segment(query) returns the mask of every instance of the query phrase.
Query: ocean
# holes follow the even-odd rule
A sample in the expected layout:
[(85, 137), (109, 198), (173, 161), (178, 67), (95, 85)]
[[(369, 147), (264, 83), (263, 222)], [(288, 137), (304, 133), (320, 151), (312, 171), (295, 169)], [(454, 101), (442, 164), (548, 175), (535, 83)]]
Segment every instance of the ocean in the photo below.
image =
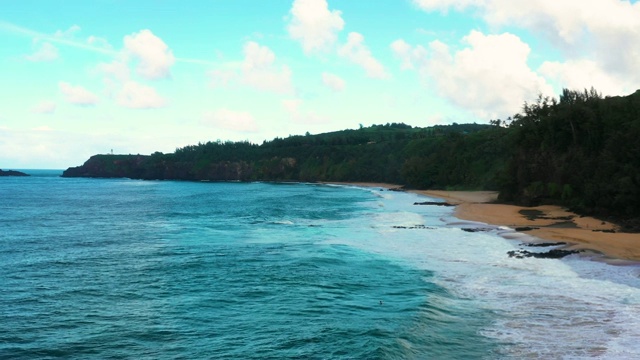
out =
[[(511, 258), (506, 253), (523, 248), (527, 235), (511, 240), (514, 230), (457, 220), (449, 207), (412, 205), (418, 201), (433, 200), (415, 194), (363, 187), (302, 184), (189, 182), (110, 179), (60, 178), (61, 171), (24, 170), (34, 176), (24, 178), (0, 177), (0, 359), (95, 359), (120, 358), (151, 359), (544, 359), (634, 359), (640, 356), (640, 266), (614, 266), (575, 254), (562, 259)], [(483, 232), (466, 232), (464, 228), (485, 228)]]

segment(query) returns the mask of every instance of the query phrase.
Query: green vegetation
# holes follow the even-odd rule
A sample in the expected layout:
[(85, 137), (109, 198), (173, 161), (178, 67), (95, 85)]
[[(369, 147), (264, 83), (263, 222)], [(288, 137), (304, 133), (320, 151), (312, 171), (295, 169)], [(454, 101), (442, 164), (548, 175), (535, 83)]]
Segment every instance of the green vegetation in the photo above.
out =
[(133, 155), (95, 155), (81, 167), (68, 169), (63, 176), (122, 177), (149, 179), (272, 181), (360, 181), (397, 183), (416, 188), (462, 188), (477, 189), (486, 188), (497, 189), (496, 171), (503, 167), (506, 160), (506, 129), (488, 125), (469, 124), (413, 128), (407, 125), (394, 123), (315, 135), (293, 136), (266, 141), (260, 145), (243, 142), (208, 142), (176, 149), (175, 153), (165, 154), (157, 152), (149, 156)]
[(181, 148), (170, 154), (155, 153), (149, 156), (133, 155), (95, 155), (82, 166), (68, 169), (62, 176), (108, 177), (226, 181), (352, 181), (397, 183), (413, 188), (427, 189), (499, 190), (502, 201), (528, 205), (551, 203), (567, 206), (579, 212), (599, 216), (613, 216), (630, 227), (640, 228), (640, 141), (640, 91), (629, 96), (604, 98), (592, 89), (587, 91), (564, 90), (559, 100), (540, 97), (536, 103), (524, 105), (522, 112), (505, 121), (493, 120), (490, 125), (462, 124), (416, 128), (400, 123), (387, 124), (315, 135), (293, 136), (266, 141), (259, 145), (246, 142), (209, 142)]
[(564, 90), (559, 99), (539, 98), (535, 104), (525, 104), (522, 114), (518, 114), (509, 125), (511, 141), (510, 150), (511, 158), (502, 175), (500, 198), (505, 201), (512, 201), (522, 204), (552, 203), (566, 206), (580, 213), (602, 216), (613, 216), (622, 220), (629, 227), (640, 229), (640, 140), (640, 90), (626, 97), (612, 97), (604, 98), (593, 89), (583, 92)]

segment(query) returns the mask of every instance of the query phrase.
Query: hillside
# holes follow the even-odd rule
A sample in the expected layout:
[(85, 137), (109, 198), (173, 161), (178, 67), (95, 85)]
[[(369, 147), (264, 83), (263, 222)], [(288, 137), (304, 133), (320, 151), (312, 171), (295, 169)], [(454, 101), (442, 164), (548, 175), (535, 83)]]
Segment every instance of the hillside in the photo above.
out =
[(387, 124), (352, 130), (346, 130), (316, 135), (294, 136), (266, 141), (260, 145), (243, 142), (211, 142), (180, 148), (170, 154), (155, 153), (149, 156), (137, 155), (94, 155), (82, 166), (65, 170), (63, 177), (124, 177), (140, 179), (152, 179), (230, 181), (369, 181), (398, 183), (412, 187), (459, 188), (488, 188), (497, 189), (495, 174), (506, 159), (497, 144), (502, 142), (507, 130), (495, 126), (474, 124), (439, 126), (427, 128), (416, 128), (403, 124)]

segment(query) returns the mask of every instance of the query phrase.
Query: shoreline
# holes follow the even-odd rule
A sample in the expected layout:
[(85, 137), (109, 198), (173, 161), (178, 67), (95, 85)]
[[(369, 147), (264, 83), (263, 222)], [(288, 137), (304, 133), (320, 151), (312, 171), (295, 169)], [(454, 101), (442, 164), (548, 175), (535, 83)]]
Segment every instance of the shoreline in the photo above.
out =
[[(485, 191), (451, 191), (429, 190), (406, 190), (410, 192), (429, 197), (442, 199), (451, 204), (456, 205), (454, 215), (459, 219), (512, 228), (532, 228), (528, 230), (519, 232), (540, 239), (540, 241), (565, 242), (563, 249), (584, 251), (583, 255), (595, 255), (598, 259), (614, 265), (635, 264), (640, 263), (640, 234), (618, 232), (618, 226), (612, 223), (586, 216), (580, 216), (556, 205), (543, 205), (535, 207), (527, 207), (494, 203), (497, 199), (497, 192)], [(382, 183), (355, 183), (333, 183), (337, 184), (385, 188), (390, 190), (402, 187), (398, 185)]]
[(564, 249), (584, 251), (586, 256), (591, 253), (607, 263), (615, 264), (636, 263), (640, 262), (640, 234), (618, 232), (618, 226), (612, 223), (586, 216), (581, 216), (556, 205), (545, 205), (530, 207), (493, 203), (497, 198), (497, 192), (415, 190), (411, 192), (427, 196), (440, 198), (457, 205), (454, 214), (457, 218), (512, 228), (533, 228), (529, 230), (520, 232), (546, 241), (565, 242)]

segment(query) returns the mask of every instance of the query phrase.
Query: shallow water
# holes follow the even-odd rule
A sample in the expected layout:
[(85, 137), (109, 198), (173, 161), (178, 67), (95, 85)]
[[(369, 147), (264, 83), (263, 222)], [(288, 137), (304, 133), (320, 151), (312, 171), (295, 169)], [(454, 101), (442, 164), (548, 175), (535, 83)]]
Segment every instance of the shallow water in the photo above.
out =
[(0, 314), (0, 358), (110, 358), (375, 358), (379, 359), (434, 358), (632, 358), (640, 355), (637, 339), (640, 334), (640, 283), (637, 266), (616, 267), (574, 256), (560, 260), (508, 258), (506, 252), (520, 248), (520, 242), (503, 238), (511, 230), (496, 228), (486, 232), (468, 233), (460, 228), (483, 226), (454, 219), (450, 208), (413, 205), (418, 195), (354, 187), (299, 184), (166, 182), (119, 179), (65, 179), (45, 171), (28, 178), (0, 178)]

